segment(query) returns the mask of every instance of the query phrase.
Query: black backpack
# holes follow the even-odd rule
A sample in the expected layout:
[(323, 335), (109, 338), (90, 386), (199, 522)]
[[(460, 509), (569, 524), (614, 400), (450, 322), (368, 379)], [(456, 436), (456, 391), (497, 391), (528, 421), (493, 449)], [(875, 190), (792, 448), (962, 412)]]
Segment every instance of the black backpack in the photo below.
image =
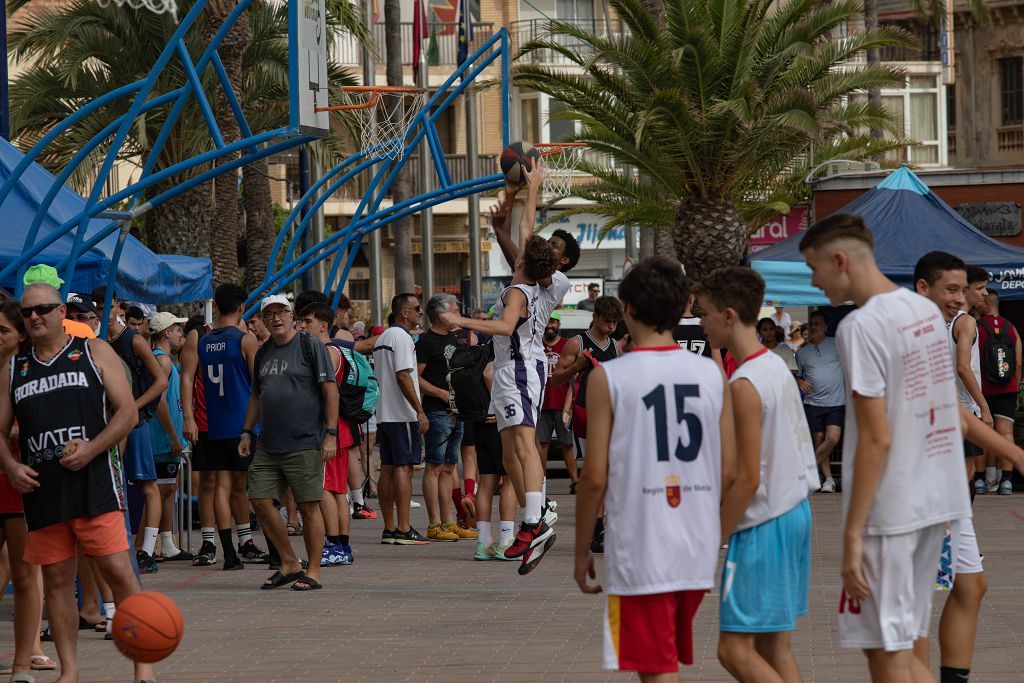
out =
[(448, 362), (449, 371), (447, 376), (448, 386), (462, 422), (483, 422), (489, 414), (490, 394), (484, 380), (484, 374), (487, 364), (493, 359), (493, 352), (488, 345), (457, 347)]
[(978, 323), (988, 332), (984, 347), (981, 351), (981, 365), (984, 376), (991, 384), (1002, 385), (1008, 384), (1013, 380), (1016, 370), (1015, 345), (1006, 332), (1004, 326), (1000, 326), (998, 332), (985, 318), (979, 318)]

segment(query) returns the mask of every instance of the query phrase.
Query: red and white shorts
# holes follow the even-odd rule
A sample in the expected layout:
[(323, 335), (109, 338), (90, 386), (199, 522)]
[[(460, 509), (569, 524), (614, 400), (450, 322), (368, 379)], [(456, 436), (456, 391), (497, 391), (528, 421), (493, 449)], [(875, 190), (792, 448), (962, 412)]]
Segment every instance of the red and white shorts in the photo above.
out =
[(677, 672), (680, 662), (689, 665), (693, 663), (692, 622), (706, 590), (687, 590), (667, 593), (623, 596), (609, 595), (606, 604), (604, 623), (604, 668), (608, 670), (621, 670), (649, 674)]
[(324, 490), (336, 494), (347, 494), (348, 490), (349, 457), (349, 448), (354, 444), (350, 425), (343, 420), (339, 420), (338, 427), (337, 449), (335, 457), (324, 464)]

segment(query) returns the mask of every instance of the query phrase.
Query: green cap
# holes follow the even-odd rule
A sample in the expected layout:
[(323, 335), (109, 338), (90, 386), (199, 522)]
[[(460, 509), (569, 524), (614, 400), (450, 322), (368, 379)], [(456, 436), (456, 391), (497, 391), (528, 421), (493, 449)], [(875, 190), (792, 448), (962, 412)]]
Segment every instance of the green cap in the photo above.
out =
[(494, 314), (495, 310), (495, 305), (491, 305), (487, 312), (488, 318), (492, 318)]
[(23, 279), (24, 286), (41, 283), (50, 285), (59, 290), (64, 282), (59, 276), (57, 271), (53, 266), (42, 264), (38, 264), (30, 267), (26, 272)]
[(560, 321), (561, 317), (559, 312), (556, 310), (557, 311), (552, 311), (552, 312), (549, 317), (549, 319), (558, 320)]

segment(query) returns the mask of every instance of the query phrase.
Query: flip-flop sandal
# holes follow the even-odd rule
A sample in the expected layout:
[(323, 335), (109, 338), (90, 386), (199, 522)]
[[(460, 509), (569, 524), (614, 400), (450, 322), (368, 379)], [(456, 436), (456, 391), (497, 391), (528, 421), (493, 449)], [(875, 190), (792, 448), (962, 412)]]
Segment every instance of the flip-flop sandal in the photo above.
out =
[(13, 673), (9, 679), (10, 683), (36, 683), (36, 679), (28, 673)]
[(106, 620), (101, 621), (92, 626), (95, 632), (104, 633), (107, 631), (107, 627)]
[[(291, 584), (291, 589), (296, 591), (303, 592), (322, 589), (322, 585), (316, 580), (304, 574)], [(301, 584), (305, 584), (305, 587), (299, 587)]]
[(41, 631), (40, 636), (40, 641), (45, 642), (53, 642), (53, 637), (51, 629), (48, 625)]
[[(87, 620), (80, 615), (79, 617), (78, 630), (88, 630), (94, 628), (96, 624)], [(106, 623), (102, 619), (100, 623)]]
[(261, 589), (266, 590), (274, 589), (291, 583), (300, 579), (305, 578), (305, 573), (301, 570), (292, 574), (284, 575), (280, 571), (276, 571), (261, 585)]
[(45, 671), (55, 670), (57, 667), (57, 663), (49, 657), (45, 655), (34, 655), (30, 657), (30, 667), (32, 670)]
[(302, 534), (301, 526), (289, 523), (286, 525), (288, 536), (301, 536)]

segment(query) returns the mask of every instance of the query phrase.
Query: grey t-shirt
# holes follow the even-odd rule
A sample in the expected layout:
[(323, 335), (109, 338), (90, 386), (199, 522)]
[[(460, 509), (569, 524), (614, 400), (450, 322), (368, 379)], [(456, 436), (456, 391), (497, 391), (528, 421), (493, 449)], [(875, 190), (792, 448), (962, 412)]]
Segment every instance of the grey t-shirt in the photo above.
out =
[(819, 346), (808, 341), (797, 350), (796, 357), (800, 376), (811, 384), (812, 390), (802, 398), (805, 404), (818, 407), (836, 407), (845, 405), (846, 396), (843, 370), (835, 340), (831, 337), (825, 337)]
[(328, 349), (316, 338), (308, 337), (314, 368), (310, 368), (310, 363), (302, 349), (300, 333), (296, 333), (292, 340), (283, 346), (277, 346), (271, 338), (259, 351), (251, 391), (260, 398), (261, 431), (256, 443), (259, 449), (269, 453), (278, 454), (320, 448), (325, 434), (324, 405), (320, 383), (336, 381), (332, 362)]

